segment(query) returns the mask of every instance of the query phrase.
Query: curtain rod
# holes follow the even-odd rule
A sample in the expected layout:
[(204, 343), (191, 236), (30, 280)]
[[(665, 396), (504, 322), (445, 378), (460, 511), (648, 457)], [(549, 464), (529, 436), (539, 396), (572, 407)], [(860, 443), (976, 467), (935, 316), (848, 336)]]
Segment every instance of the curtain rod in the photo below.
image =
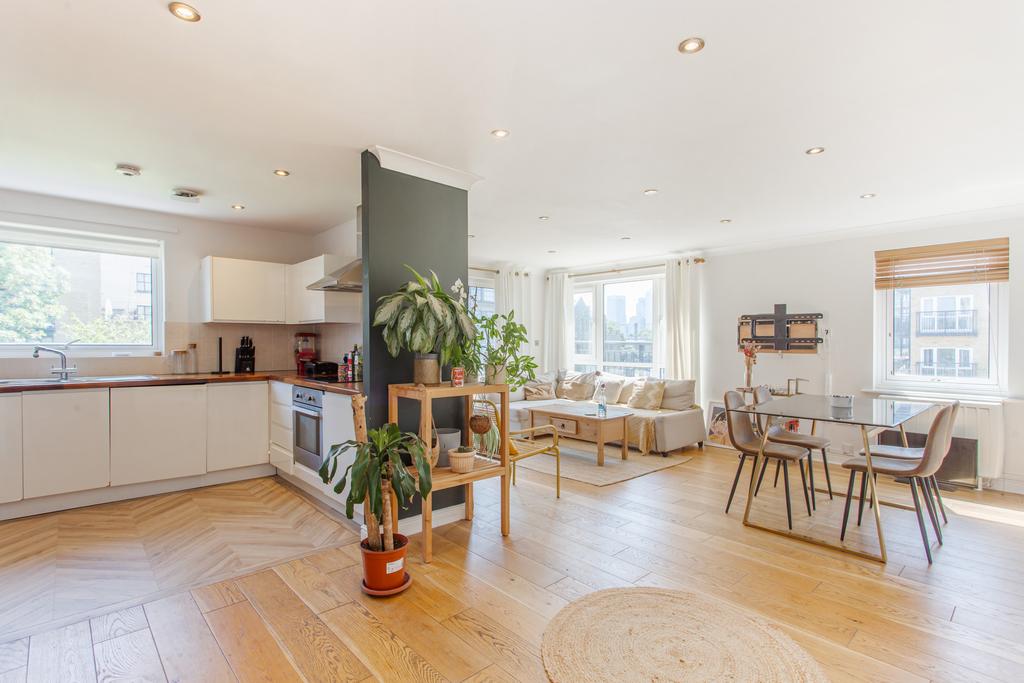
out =
[[(495, 274), (500, 274), (502, 271), (498, 269), (484, 268), (483, 267), (469, 266), (469, 270), (474, 270), (480, 272), (487, 272)], [(517, 275), (521, 274), (527, 278), (531, 273), (524, 271), (520, 272), (518, 271), (514, 271)]]
[[(649, 265), (637, 266), (579, 273), (571, 273), (567, 276), (571, 278), (578, 277), (585, 277), (609, 274), (615, 274), (639, 270), (648, 270), (654, 268), (662, 267), (662, 264), (651, 264)], [(696, 264), (703, 264), (706, 260), (700, 257), (692, 258), (692, 262)], [(688, 261), (691, 259), (682, 259), (681, 261)]]

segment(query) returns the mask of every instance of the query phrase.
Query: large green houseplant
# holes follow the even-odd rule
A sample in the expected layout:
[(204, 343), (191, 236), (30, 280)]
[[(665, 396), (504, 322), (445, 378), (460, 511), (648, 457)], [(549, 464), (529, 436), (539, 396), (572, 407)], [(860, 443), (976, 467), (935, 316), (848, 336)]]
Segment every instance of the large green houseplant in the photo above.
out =
[[(363, 433), (366, 440), (349, 440), (331, 447), (318, 474), (326, 485), (336, 481), (339, 470), (339, 457), (354, 449), (356, 458), (344, 469), (333, 490), (340, 494), (348, 486), (345, 511), (346, 517), (353, 518), (355, 504), (363, 504), (367, 538), (361, 543), (364, 571), (364, 590), (372, 594), (396, 592), (409, 583), (403, 565), (409, 539), (403, 535), (394, 533), (391, 505), (392, 491), (404, 510), (417, 490), (424, 497), (432, 491), (431, 466), (425, 452), (425, 444), (417, 435), (401, 431), (394, 423), (366, 431), (364, 419), (359, 429), (361, 404), (356, 406), (357, 438)], [(403, 457), (409, 457), (419, 477), (412, 476), (403, 463)]]
[(479, 343), (481, 361), (485, 368), (487, 384), (499, 384), (508, 383), (511, 390), (516, 390), (528, 381), (535, 379), (536, 362), (533, 356), (523, 353), (522, 349), (529, 343), (526, 327), (514, 320), (514, 310), (506, 314), (496, 314), (476, 318), (476, 325), (483, 343)]
[(415, 383), (432, 384), (440, 383), (440, 367), (459, 360), (466, 341), (475, 337), (476, 332), (473, 321), (466, 308), (461, 280), (452, 287), (455, 297), (443, 288), (435, 272), (431, 271), (429, 281), (409, 266), (405, 265), (415, 278), (404, 284), (395, 293), (379, 298), (373, 321), (373, 326), (383, 326), (382, 334), (390, 355), (396, 358), (403, 349), (415, 353), (414, 378)]

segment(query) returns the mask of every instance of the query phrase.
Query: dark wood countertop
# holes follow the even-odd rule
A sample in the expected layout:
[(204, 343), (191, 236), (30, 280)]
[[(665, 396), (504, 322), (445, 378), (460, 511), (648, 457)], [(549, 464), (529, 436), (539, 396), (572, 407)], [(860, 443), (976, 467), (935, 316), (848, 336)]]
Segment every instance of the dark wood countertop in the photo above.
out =
[(143, 379), (130, 379), (120, 380), (113, 376), (104, 376), (103, 381), (77, 381), (73, 377), (69, 382), (34, 383), (30, 378), (23, 383), (0, 383), (0, 393), (16, 393), (29, 391), (98, 388), (110, 388), (206, 384), (226, 382), (277, 381), (347, 395), (357, 395), (363, 393), (362, 383), (337, 383), (318, 381), (313, 379), (298, 377), (294, 371), (259, 371), (254, 373), (226, 374), (207, 373), (164, 375), (157, 375)]

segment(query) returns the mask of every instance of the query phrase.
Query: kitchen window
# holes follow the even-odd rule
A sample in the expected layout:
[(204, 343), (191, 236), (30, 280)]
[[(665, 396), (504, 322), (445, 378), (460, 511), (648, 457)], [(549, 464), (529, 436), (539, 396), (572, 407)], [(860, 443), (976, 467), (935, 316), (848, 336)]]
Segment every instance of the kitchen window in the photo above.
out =
[(147, 355), (162, 349), (162, 242), (111, 235), (102, 235), (74, 231), (0, 224), (0, 355), (19, 356), (30, 354), (35, 345), (59, 346), (72, 343), (74, 355)]
[(623, 376), (651, 376), (660, 377), (664, 375), (663, 338), (664, 277), (660, 274), (650, 276), (578, 283), (574, 289), (573, 307), (574, 319), (574, 370), (584, 372), (597, 370)]
[(876, 387), (887, 390), (969, 393), (1002, 393), (1006, 385), (1007, 336), (1005, 323), (1007, 316), (1008, 240), (985, 241), (876, 252)]

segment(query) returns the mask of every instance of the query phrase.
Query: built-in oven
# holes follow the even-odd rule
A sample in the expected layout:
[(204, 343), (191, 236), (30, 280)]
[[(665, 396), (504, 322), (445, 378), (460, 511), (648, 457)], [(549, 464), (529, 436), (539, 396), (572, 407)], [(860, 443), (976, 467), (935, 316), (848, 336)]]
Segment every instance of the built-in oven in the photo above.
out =
[(295, 387), (293, 394), (293, 452), (295, 462), (317, 472), (323, 463), (324, 451), (323, 445), (322, 412), (324, 391), (302, 387)]

